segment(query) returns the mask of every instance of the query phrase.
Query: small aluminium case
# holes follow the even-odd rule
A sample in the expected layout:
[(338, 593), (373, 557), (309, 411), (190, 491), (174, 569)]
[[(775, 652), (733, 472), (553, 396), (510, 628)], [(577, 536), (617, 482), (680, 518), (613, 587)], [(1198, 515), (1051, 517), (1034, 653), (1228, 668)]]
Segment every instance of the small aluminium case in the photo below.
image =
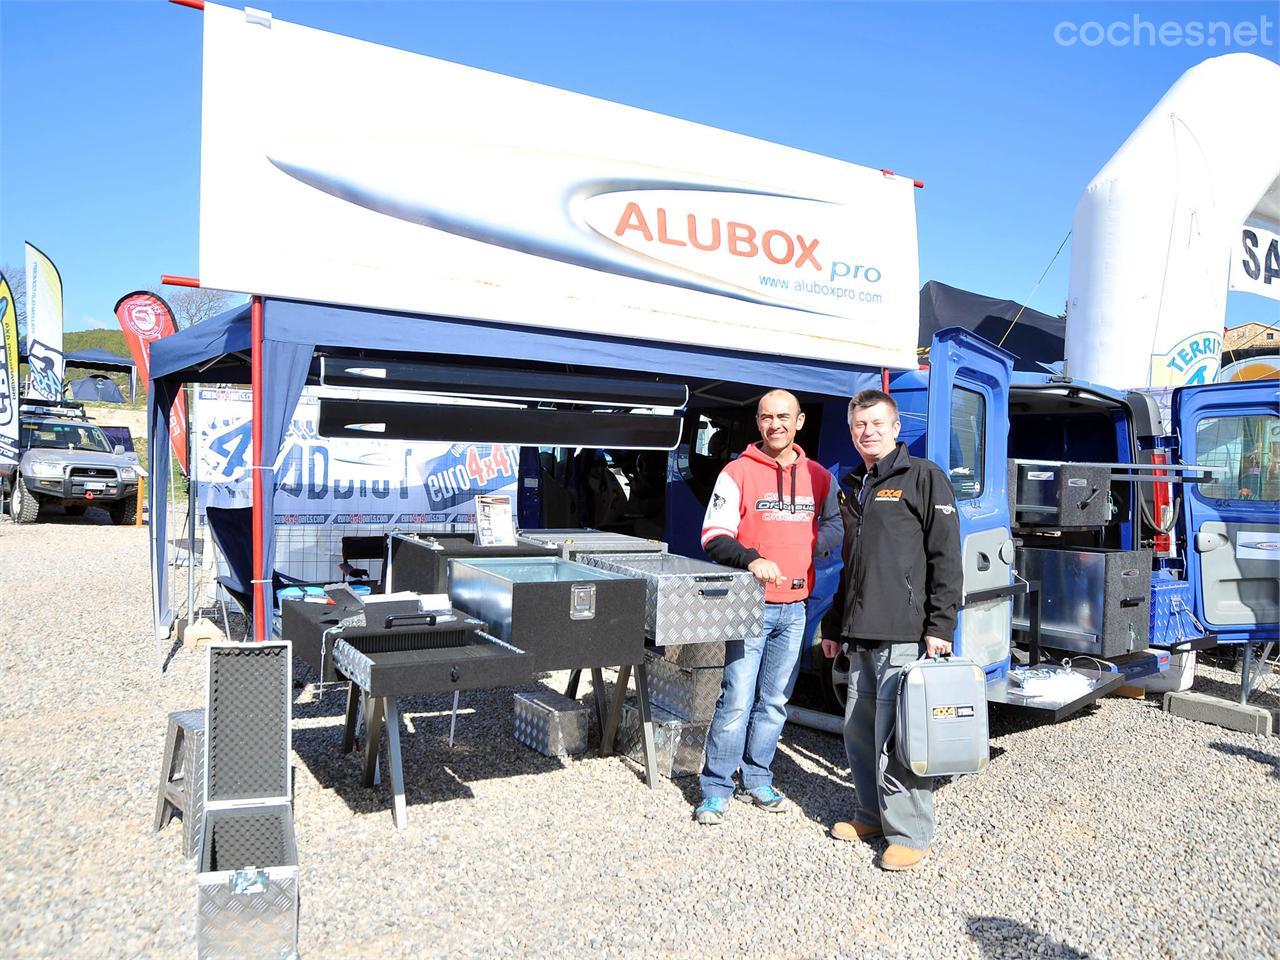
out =
[(285, 960), (297, 957), (298, 925), (298, 862), (291, 804), (291, 644), (280, 641), (259, 643), (214, 643), (209, 646), (204, 805), (197, 877), (196, 920), (197, 955), (202, 960), (243, 960), (246, 956)]
[(895, 727), (895, 749), (900, 760), (919, 777), (937, 777), (982, 772), (989, 763), (989, 740), (985, 674), (981, 666), (965, 658), (926, 658), (905, 667), (900, 676)]
[(542, 688), (534, 691), (518, 692), (514, 695), (514, 735), (516, 740), (549, 757), (564, 757), (584, 753), (588, 748), (589, 709), (580, 702), (551, 689)]

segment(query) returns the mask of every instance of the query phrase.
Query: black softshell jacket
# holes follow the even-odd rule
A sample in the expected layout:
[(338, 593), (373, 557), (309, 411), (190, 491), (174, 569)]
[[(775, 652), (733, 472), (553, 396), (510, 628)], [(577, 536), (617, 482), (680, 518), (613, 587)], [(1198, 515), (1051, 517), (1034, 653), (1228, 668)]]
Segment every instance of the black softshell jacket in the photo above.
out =
[(842, 610), (841, 638), (867, 646), (891, 643), (918, 643), (927, 635), (952, 640), (962, 593), (962, 568), (958, 518), (952, 486), (943, 471), (930, 460), (910, 457), (905, 444), (899, 442), (894, 452), (868, 470), (862, 465), (843, 478), (844, 566), (836, 609)]

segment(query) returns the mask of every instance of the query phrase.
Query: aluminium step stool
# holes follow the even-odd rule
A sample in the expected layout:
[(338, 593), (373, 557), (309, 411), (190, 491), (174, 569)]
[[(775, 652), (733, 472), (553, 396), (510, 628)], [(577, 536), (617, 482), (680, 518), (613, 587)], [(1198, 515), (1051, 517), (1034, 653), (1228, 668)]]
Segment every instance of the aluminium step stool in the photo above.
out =
[(183, 856), (193, 857), (198, 853), (203, 801), (205, 721), (205, 708), (196, 708), (169, 713), (155, 817), (155, 831), (161, 831), (176, 811), (181, 814), (183, 830)]

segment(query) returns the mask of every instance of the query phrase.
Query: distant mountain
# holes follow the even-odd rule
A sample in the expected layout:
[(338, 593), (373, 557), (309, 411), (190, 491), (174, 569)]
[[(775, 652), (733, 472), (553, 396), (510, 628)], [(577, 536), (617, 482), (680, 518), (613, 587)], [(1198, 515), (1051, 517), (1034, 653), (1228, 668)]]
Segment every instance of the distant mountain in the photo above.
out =
[(102, 328), (79, 331), (69, 331), (64, 333), (64, 353), (73, 353), (96, 348), (127, 357), (129, 353), (122, 331)]

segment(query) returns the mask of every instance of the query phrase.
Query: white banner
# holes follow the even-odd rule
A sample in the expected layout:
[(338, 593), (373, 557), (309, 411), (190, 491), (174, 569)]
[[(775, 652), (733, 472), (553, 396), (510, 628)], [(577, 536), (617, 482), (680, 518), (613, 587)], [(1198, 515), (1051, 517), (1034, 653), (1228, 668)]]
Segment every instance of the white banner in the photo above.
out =
[(1230, 280), (1230, 289), (1253, 293), (1275, 300), (1280, 300), (1280, 234), (1260, 226), (1247, 224), (1242, 228), (1238, 245), (1232, 252)]
[(26, 310), (29, 395), (34, 398), (62, 400), (65, 366), (63, 350), (63, 293), (60, 275), (50, 258), (28, 242), (25, 246), (26, 285)]
[(918, 262), (913, 183), (908, 179), (708, 127), (207, 3), (205, 10), (199, 274), (205, 287), (857, 363), (914, 368), (918, 317)]
[[(519, 448), (507, 445), (427, 443), (374, 439), (360, 440), (318, 437), (319, 398), (308, 388), (298, 404), (277, 461), (274, 512), (277, 523), (315, 525), (473, 523), (475, 495), (505, 493), (515, 498)], [(251, 398), (248, 389), (196, 387), (193, 418), (201, 506), (251, 506), (251, 490), (248, 467), (251, 438)]]

